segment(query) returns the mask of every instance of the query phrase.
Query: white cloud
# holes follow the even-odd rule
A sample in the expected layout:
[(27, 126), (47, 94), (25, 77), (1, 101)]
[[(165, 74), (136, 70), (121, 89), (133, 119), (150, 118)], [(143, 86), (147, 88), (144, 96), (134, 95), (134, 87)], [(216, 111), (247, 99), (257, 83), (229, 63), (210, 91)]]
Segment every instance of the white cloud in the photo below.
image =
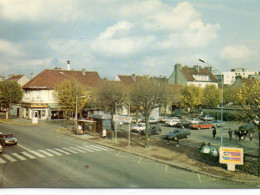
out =
[(235, 63), (244, 63), (248, 61), (250, 61), (251, 56), (255, 53), (251, 51), (248, 48), (248, 47), (242, 45), (238, 45), (236, 46), (226, 46), (222, 51), (220, 55), (221, 58), (228, 61)]
[(81, 13), (77, 11), (80, 7), (78, 1), (64, 0), (28, 0), (24, 1), (18, 0), (0, 0), (0, 15), (5, 18), (12, 21), (21, 21), (26, 20), (35, 22), (44, 21), (51, 21), (56, 20), (65, 22), (73, 19), (78, 18)]
[(129, 30), (134, 26), (130, 23), (125, 21), (121, 21), (110, 27), (109, 27), (103, 32), (93, 41), (91, 45), (91, 49), (95, 52), (99, 53), (103, 53), (105, 55), (130, 55), (139, 52), (145, 48), (152, 42), (154, 41), (154, 37), (152, 36), (141, 37), (133, 36), (129, 36)]
[(9, 56), (14, 57), (18, 57), (23, 55), (23, 53), (20, 45), (18, 44), (12, 43), (5, 40), (1, 40), (0, 38), (0, 53), (2, 53)]

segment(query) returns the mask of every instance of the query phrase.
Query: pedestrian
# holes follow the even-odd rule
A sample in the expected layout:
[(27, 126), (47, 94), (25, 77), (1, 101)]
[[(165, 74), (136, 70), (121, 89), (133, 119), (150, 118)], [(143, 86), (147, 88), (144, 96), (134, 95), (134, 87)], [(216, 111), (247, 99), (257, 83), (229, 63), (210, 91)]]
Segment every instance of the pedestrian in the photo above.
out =
[(214, 140), (215, 139), (216, 133), (216, 127), (214, 125), (212, 133), (213, 135)]
[(244, 140), (247, 138), (247, 132), (245, 130), (243, 134)]
[(250, 142), (251, 142), (254, 136), (252, 132), (249, 133)]
[(237, 140), (238, 134), (238, 130), (236, 129), (235, 128), (234, 133), (236, 137), (236, 141)]
[(208, 146), (211, 146), (210, 142), (209, 144), (208, 142)]
[(228, 132), (229, 134), (229, 138), (231, 141), (232, 137), (232, 130), (230, 128)]
[(238, 133), (239, 141), (241, 141), (242, 132), (240, 130)]
[(199, 149), (200, 150), (205, 146), (206, 146), (205, 142), (203, 142)]

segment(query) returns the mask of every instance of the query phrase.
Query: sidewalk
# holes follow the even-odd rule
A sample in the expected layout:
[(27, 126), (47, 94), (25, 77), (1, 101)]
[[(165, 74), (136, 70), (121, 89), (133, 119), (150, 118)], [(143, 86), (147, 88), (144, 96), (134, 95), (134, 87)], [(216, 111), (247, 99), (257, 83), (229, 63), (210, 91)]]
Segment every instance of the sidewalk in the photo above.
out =
[[(108, 138), (103, 138), (96, 136), (88, 135), (90, 134), (77, 135), (70, 130), (64, 128), (60, 128), (57, 132), (80, 139), (86, 140), (95, 143), (99, 144), (121, 151), (130, 153), (159, 162), (167, 165), (172, 166), (194, 172), (200, 174), (204, 174), (216, 178), (216, 179), (231, 180), (235, 182), (248, 183), (255, 183), (260, 184), (260, 179), (256, 176), (248, 174), (242, 172), (237, 169), (233, 172), (231, 171), (227, 171), (226, 168), (221, 167), (217, 166), (211, 166), (199, 160), (193, 159), (189, 157), (195, 153), (199, 153), (197, 149), (192, 149), (182, 145), (178, 147), (174, 143), (166, 144), (159, 140), (155, 140), (151, 139), (149, 142), (150, 144), (148, 148), (143, 147), (144, 140), (141, 140), (136, 137), (132, 136), (130, 146), (129, 148), (129, 139), (119, 136), (117, 138), (117, 142), (114, 141)], [(16, 117), (12, 117), (7, 121), (3, 120), (3, 117), (0, 116), (0, 123), (3, 123), (13, 125), (44, 125), (61, 124), (65, 121), (42, 121), (40, 119), (38, 124), (32, 124), (31, 120)], [(120, 134), (120, 130), (118, 133)]]

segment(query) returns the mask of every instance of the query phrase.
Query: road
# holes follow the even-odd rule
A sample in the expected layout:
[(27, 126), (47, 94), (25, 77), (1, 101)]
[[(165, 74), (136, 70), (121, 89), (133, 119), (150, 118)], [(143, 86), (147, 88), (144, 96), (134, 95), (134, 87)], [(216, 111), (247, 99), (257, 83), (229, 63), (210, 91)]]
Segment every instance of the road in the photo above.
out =
[(6, 133), (13, 133), (18, 139), (18, 145), (10, 146), (4, 146), (4, 151), (0, 156), (0, 187), (3, 188), (258, 188), (257, 184), (242, 184), (225, 181), (199, 174), (179, 169), (135, 155), (108, 148), (86, 141), (60, 134), (55, 131), (60, 127), (57, 125), (49, 125), (29, 126), (0, 124), (0, 130)]

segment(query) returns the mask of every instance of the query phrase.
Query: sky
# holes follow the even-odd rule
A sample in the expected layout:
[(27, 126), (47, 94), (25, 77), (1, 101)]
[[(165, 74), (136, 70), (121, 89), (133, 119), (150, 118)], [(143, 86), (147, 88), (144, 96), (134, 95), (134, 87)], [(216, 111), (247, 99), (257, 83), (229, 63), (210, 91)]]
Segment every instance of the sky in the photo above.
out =
[[(246, 68), (253, 72), (260, 72), (260, 0), (189, 0), (185, 1), (175, 0), (39, 0), (0, 0), (0, 75), (6, 77), (10, 74), (25, 74), (29, 79), (31, 74), (37, 75), (45, 69), (52, 69), (56, 67), (66, 69), (68, 59), (71, 69), (78, 70), (85, 68), (89, 71), (97, 71), (102, 78), (114, 79), (118, 75), (129, 75), (133, 74), (140, 75), (163, 76), (168, 78), (174, 70), (174, 65), (178, 63), (189, 66), (199, 65), (204, 66), (210, 65), (220, 72), (227, 72), (234, 68)], [(200, 62), (199, 59), (203, 59), (207, 64)]]

